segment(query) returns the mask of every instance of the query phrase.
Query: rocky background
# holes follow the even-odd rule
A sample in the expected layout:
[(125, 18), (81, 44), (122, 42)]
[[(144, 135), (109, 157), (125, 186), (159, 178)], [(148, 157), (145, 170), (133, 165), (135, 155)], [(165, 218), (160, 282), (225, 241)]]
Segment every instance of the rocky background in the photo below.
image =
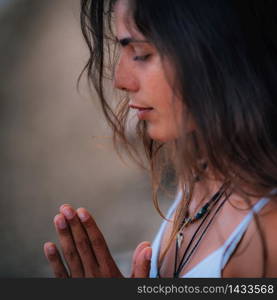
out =
[[(62, 203), (71, 203), (75, 208), (83, 206), (90, 210), (103, 232), (113, 255), (123, 273), (129, 275), (132, 252), (140, 241), (152, 240), (162, 220), (152, 204), (149, 176), (132, 164), (124, 165), (116, 155), (108, 138), (96, 139), (92, 136), (105, 136), (110, 135), (96, 101), (89, 93), (84, 81), (78, 94), (76, 87), (77, 78), (86, 61), (88, 53), (80, 32), (79, 21), (79, 0), (0, 0), (0, 115), (0, 164), (1, 168), (0, 189), (0, 277), (52, 277), (52, 273), (43, 253), (43, 243), (47, 241), (58, 241), (52, 221)], [(170, 204), (170, 200), (164, 196), (161, 200), (161, 206), (164, 212)]]

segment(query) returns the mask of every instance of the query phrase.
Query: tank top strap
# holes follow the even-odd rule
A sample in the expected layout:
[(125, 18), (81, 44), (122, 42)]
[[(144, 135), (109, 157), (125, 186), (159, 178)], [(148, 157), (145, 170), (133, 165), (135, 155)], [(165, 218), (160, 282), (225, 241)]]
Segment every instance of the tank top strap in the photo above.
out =
[(224, 268), (237, 246), (244, 234), (255, 213), (257, 213), (268, 203), (269, 199), (270, 198), (261, 198), (252, 208), (251, 210), (244, 218), (225, 242), (223, 246), (222, 247), (223, 256), (222, 257), (221, 270)]
[[(168, 222), (167, 220), (163, 220), (163, 221), (155, 237), (151, 246), (152, 248), (152, 255), (150, 273), (150, 277), (157, 277), (157, 271), (158, 259), (160, 251), (160, 246), (163, 234), (164, 234), (165, 228)], [(169, 219), (171, 218), (179, 203), (181, 199), (182, 193), (181, 191), (178, 191), (174, 201), (171, 206), (170, 206), (166, 215), (166, 218)]]

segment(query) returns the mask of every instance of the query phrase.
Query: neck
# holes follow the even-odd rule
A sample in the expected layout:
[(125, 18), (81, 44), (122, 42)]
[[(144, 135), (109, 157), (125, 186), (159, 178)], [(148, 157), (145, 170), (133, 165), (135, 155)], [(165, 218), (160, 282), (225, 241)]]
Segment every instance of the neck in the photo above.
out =
[(192, 199), (189, 206), (188, 213), (191, 215), (208, 201), (209, 201), (212, 196), (219, 190), (222, 185), (222, 182), (209, 179), (203, 179), (195, 183), (195, 185)]
[[(243, 183), (237, 185), (242, 188), (232, 188), (232, 193), (229, 199), (228, 199), (232, 204), (241, 209), (248, 209), (252, 206), (264, 196), (268, 196), (273, 189), (269, 188), (265, 189), (251, 188), (244, 186), (243, 187)], [(206, 202), (219, 190), (223, 182), (218, 180), (213, 179), (213, 177), (209, 177), (195, 183), (194, 194), (189, 207), (189, 214), (193, 213)], [(277, 201), (277, 195), (275, 191), (275, 195), (272, 195), (271, 198), (275, 198)], [(248, 193), (249, 195), (245, 194)]]

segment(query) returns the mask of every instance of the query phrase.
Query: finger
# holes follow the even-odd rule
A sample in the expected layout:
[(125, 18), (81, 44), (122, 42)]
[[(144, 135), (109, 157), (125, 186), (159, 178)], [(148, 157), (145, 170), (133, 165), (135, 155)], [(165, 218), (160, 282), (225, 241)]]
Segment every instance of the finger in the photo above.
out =
[(90, 241), (86, 232), (77, 215), (75, 210), (69, 205), (64, 205), (60, 207), (60, 211), (66, 218), (70, 228), (74, 241), (76, 247), (80, 257), (86, 277), (99, 277), (100, 275), (97, 261), (92, 249)]
[(55, 245), (56, 244), (50, 243), (52, 242), (48, 242), (44, 244), (44, 251), (45, 255), (49, 262), (54, 274), (56, 278), (69, 278), (68, 273), (62, 261), (61, 256)]
[(134, 277), (134, 272), (137, 258), (140, 253), (145, 247), (149, 247), (150, 246), (150, 242), (146, 241), (144, 241), (140, 243), (136, 248), (133, 255), (132, 260), (131, 277)]
[(59, 238), (63, 255), (70, 271), (71, 277), (83, 277), (84, 273), (80, 257), (75, 246), (72, 235), (70, 229), (66, 220), (62, 214), (57, 214), (54, 219), (54, 222)]
[(90, 214), (86, 209), (82, 208), (78, 208), (77, 213), (86, 231), (88, 236), (97, 261), (100, 268), (104, 276), (111, 277), (119, 276), (120, 278), (122, 275), (116, 265), (111, 255), (107, 245), (103, 236), (97, 225), (94, 220)]
[(140, 253), (136, 261), (135, 270), (134, 274), (135, 278), (145, 278), (149, 277), (149, 273), (151, 264), (152, 248), (150, 247), (145, 247)]

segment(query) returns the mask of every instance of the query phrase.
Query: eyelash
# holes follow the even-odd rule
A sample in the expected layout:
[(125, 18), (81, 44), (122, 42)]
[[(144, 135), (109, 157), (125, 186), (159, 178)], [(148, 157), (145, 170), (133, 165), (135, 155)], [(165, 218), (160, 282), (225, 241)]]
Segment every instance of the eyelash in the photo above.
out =
[(133, 60), (136, 61), (145, 61), (152, 55), (150, 54), (146, 54), (148, 55), (138, 56), (134, 56)]

